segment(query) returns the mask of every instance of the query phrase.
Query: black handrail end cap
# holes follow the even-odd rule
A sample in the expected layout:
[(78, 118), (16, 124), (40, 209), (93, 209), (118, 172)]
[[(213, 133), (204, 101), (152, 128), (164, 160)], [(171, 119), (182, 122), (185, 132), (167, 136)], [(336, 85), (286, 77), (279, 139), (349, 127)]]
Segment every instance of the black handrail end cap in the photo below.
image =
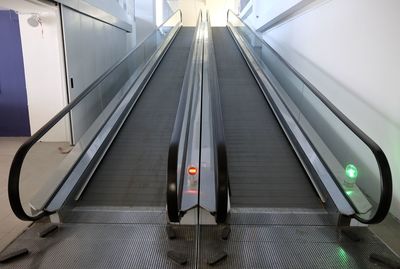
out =
[(184, 254), (179, 252), (173, 251), (172, 250), (167, 252), (167, 257), (169, 258), (176, 263), (180, 265), (184, 265), (186, 264), (188, 260), (187, 255)]
[(23, 248), (21, 249), (16, 250), (6, 253), (1, 253), (0, 258), (0, 263), (5, 263), (10, 262), (10, 261), (19, 257), (25, 256), (25, 255), (29, 254), (29, 250), (27, 248)]
[(384, 265), (389, 268), (396, 269), (400, 269), (400, 261), (397, 261), (385, 255), (375, 253), (371, 253), (369, 257), (370, 261), (374, 263), (379, 263)]

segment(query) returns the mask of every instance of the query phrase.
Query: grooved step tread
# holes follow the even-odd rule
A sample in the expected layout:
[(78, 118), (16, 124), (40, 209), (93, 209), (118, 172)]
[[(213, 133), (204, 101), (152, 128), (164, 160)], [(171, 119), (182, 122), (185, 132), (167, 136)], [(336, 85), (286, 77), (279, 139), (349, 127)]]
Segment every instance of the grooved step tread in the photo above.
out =
[(165, 206), (166, 200), (166, 178), (168, 149), (174, 122), (188, 57), (195, 28), (183, 27), (179, 32), (157, 68), (141, 96), (104, 157), (91, 179), (78, 204), (80, 206)]
[(228, 159), (228, 170), (231, 188), (231, 203), (233, 207), (272, 207), (321, 208), (322, 205), (308, 177), (263, 95), (255, 79), (226, 27), (215, 27), (212, 29), (221, 97), (222, 109)]

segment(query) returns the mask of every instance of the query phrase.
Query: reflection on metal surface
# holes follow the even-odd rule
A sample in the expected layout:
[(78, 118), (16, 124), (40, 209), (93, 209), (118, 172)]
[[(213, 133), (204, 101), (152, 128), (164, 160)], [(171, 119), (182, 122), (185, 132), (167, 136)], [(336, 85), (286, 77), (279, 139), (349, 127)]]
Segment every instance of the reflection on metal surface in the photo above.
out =
[[(231, 11), (228, 15), (229, 28), (233, 33), (237, 42), (241, 45), (248, 62), (252, 65), (253, 71), (259, 79), (264, 80), (266, 97), (272, 100), (272, 106), (274, 110), (279, 107), (275, 112), (290, 141), (294, 135), (296, 143), (292, 143), (295, 149), (297, 143), (312, 165), (312, 169), (316, 171), (319, 177), (315, 181), (321, 181), (338, 207), (335, 197), (343, 196), (352, 207), (356, 213), (355, 217), (366, 222), (376, 222), (387, 208), (387, 198), (382, 195), (384, 189), (390, 197), (391, 188), (390, 177), (386, 172), (390, 171), (385, 158), (376, 144), (362, 132), (339, 111), (306, 80), (289, 65), (266, 43), (257, 36), (236, 16)], [(386, 208), (374, 217), (374, 212), (379, 208), (372, 205), (381, 201), (380, 208)], [(343, 168), (342, 163), (357, 159), (357, 166), (350, 164)], [(358, 174), (362, 168), (363, 173), (362, 181)], [(385, 169), (385, 176), (381, 178), (381, 169)], [(342, 193), (339, 195), (335, 194), (336, 190)], [(315, 165), (316, 159), (321, 164)]]
[[(181, 15), (179, 11), (167, 19), (175, 22), (173, 27), (167, 26), (163, 35), (157, 30), (152, 33), (158, 38), (150, 37), (151, 46), (145, 41), (105, 72), (23, 144), (16, 153), (11, 166), (9, 180), (9, 196), (11, 207), (18, 218), (25, 220), (36, 220), (60, 208), (72, 191), (87, 183), (79, 180), (84, 174), (89, 178), (92, 172), (91, 168), (95, 168), (102, 156), (131, 110), (141, 92), (165, 53), (181, 26)], [(61, 160), (54, 158), (59, 163), (47, 166), (41, 171), (41, 176), (46, 184), (42, 185), (37, 183), (35, 176), (27, 169), (37, 160), (33, 159), (36, 146), (45, 145), (40, 141), (56, 130), (59, 125), (70, 119), (71, 112), (83, 107), (83, 110), (98, 110), (97, 116), (91, 123), (71, 150), (67, 149), (63, 154), (59, 149), (60, 145), (41, 154), (45, 156), (55, 151), (62, 156)], [(135, 62), (137, 54), (144, 58), (140, 66), (132, 66), (131, 61)], [(88, 107), (86, 101), (100, 96), (99, 101), (94, 105)], [(35, 186), (40, 190), (32, 192), (31, 186)], [(142, 55), (143, 50), (148, 53)], [(156, 39), (156, 44), (152, 43)]]
[[(390, 208), (392, 193), (392, 178), (389, 163), (382, 149), (366, 134), (334, 105), (310, 82), (274, 50), (271, 46), (258, 36), (236, 15), (228, 10), (228, 21), (229, 27), (236, 35), (235, 39), (244, 44), (246, 52), (252, 57), (252, 62), (258, 66), (252, 69), (256, 76), (262, 72), (269, 84), (266, 90), (267, 95), (275, 95), (283, 104), (288, 113), (307, 140), (315, 154), (320, 160), (332, 179), (357, 214), (352, 217), (366, 224), (378, 223), (384, 219)], [(349, 179), (343, 171), (343, 165), (352, 161), (357, 160), (357, 169), (360, 174), (356, 184), (348, 183)], [(355, 190), (349, 197), (346, 192), (352, 184)], [(354, 174), (355, 170), (351, 168), (351, 173)], [(367, 209), (368, 213), (363, 214)]]
[[(202, 76), (201, 72), (203, 55), (203, 34), (201, 18), (200, 19), (195, 37), (193, 60), (189, 63), (192, 64), (191, 68), (191, 72), (189, 75), (189, 87), (191, 98), (189, 104), (190, 114), (188, 114), (188, 130), (186, 154), (186, 158), (184, 161), (184, 166), (193, 166), (200, 167), (200, 148), (201, 136), (200, 132), (201, 128), (201, 100), (202, 88), (201, 84)], [(184, 173), (183, 178), (183, 191), (181, 207), (181, 211), (186, 211), (198, 205), (198, 196), (189, 195), (185, 195), (186, 190), (194, 191), (198, 192), (199, 184), (199, 172), (195, 175), (191, 175), (187, 173)]]
[[(84, 154), (71, 173), (65, 183), (45, 210), (53, 212), (61, 208), (67, 198), (89, 166), (93, 163), (93, 159), (97, 159), (97, 165), (106, 151), (107, 147), (111, 144), (112, 140), (128, 115), (130, 110), (132, 109), (149, 79), (174, 38), (179, 29), (180, 25), (175, 26), (177, 27), (171, 29), (169, 35), (165, 37), (164, 43), (156, 50), (152, 56), (143, 67), (144, 68), (137, 76), (133, 76), (126, 82), (124, 86), (126, 94), (121, 102), (107, 121), (104, 126), (97, 135), (94, 141), (88, 140), (81, 138), (79, 144), (84, 143), (81, 148), (85, 149), (90, 143), (90, 147), (86, 151), (82, 151), (79, 155)], [(90, 178), (89, 174), (83, 186), (80, 186), (82, 192)], [(118, 95), (114, 98), (120, 100), (122, 96)], [(101, 155), (96, 158), (93, 157), (99, 154)], [(88, 136), (93, 137), (95, 133)], [(99, 116), (99, 120), (104, 117)], [(95, 166), (92, 170), (94, 171)]]
[(198, 171), (196, 167), (192, 166), (191, 165), (188, 169), (188, 171), (189, 175), (193, 176), (197, 174)]
[(356, 166), (352, 164), (348, 164), (345, 168), (345, 172), (348, 179), (350, 179), (351, 182), (348, 182), (354, 184), (358, 176), (358, 170)]
[[(264, 94), (272, 109), (277, 117), (278, 121), (287, 135), (296, 153), (299, 154), (299, 150), (295, 147), (291, 137), (293, 136), (296, 141), (300, 146), (305, 155), (309, 160), (319, 177), (317, 178), (310, 177), (314, 186), (321, 195), (322, 195), (321, 191), (318, 191), (319, 187), (317, 180), (320, 180), (328, 191), (332, 200), (341, 213), (347, 215), (353, 215), (354, 211), (345, 198), (333, 180), (323, 164), (304, 135), (279, 97), (274, 90), (269, 91), (263, 91)], [(245, 58), (258, 76), (261, 81), (260, 85), (262, 88), (273, 89), (272, 85), (263, 72), (252, 55), (244, 40), (240, 36), (236, 29), (232, 25), (228, 25), (240, 47)], [(309, 175), (312, 175), (307, 166), (303, 163), (304, 166)], [(301, 154), (300, 159), (302, 162)]]
[[(69, 7), (81, 13), (86, 14), (97, 19), (106, 23), (117, 27), (123, 30), (128, 32), (132, 32), (132, 24), (128, 22), (128, 18), (122, 19), (115, 16), (89, 3), (84, 0), (54, 0), (54, 1)], [(107, 1), (103, 3), (108, 4)]]

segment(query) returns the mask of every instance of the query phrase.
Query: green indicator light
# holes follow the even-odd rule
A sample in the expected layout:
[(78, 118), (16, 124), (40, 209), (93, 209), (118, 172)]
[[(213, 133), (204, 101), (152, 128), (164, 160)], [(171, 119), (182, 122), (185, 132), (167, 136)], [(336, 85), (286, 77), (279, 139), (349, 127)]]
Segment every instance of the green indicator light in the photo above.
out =
[(344, 186), (347, 188), (353, 188), (353, 187), (356, 182), (358, 175), (358, 170), (356, 166), (352, 164), (348, 164), (345, 168), (345, 173), (346, 177), (344, 181)]
[(349, 190), (345, 192), (347, 193), (346, 194), (349, 196), (351, 196), (353, 193), (353, 191)]
[(345, 169), (346, 176), (350, 179), (354, 180), (355, 182), (355, 178), (356, 179), (358, 175), (358, 171), (357, 167), (352, 164), (348, 164)]
[(340, 247), (339, 246), (338, 254), (340, 261), (344, 264), (346, 264), (347, 263), (349, 259), (348, 255), (344, 249)]

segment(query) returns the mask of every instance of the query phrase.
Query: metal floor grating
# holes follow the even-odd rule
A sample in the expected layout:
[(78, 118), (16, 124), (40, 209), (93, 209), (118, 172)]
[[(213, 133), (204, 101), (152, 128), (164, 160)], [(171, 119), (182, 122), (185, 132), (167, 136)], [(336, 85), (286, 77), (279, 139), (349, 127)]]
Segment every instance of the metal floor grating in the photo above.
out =
[[(181, 226), (177, 231), (177, 240), (168, 240), (164, 225), (122, 224), (65, 224), (60, 226), (59, 230), (45, 238), (40, 238), (37, 233), (44, 228), (47, 224), (35, 224), (7, 248), (7, 252), (22, 248), (28, 248), (30, 252), (29, 256), (22, 257), (5, 264), (0, 264), (0, 268), (41, 268), (45, 269), (64, 268), (83, 268), (87, 269), (116, 268), (194, 268), (195, 260), (195, 227)], [(167, 258), (167, 253), (170, 249), (184, 253), (188, 256), (188, 262), (186, 266), (179, 266)]]
[[(247, 226), (233, 225), (230, 237), (227, 241), (219, 240), (220, 228), (209, 226), (202, 227), (201, 232), (200, 268), (274, 268), (283, 268), (292, 269), (296, 268), (319, 269), (352, 269), (387, 268), (380, 265), (374, 264), (369, 261), (369, 254), (374, 253), (381, 254), (398, 260), (390, 250), (366, 228), (355, 228), (351, 229), (361, 238), (361, 242), (354, 242), (344, 236), (335, 227), (275, 226)], [(208, 266), (207, 259), (218, 250), (224, 250), (228, 255), (227, 259), (213, 266)]]
[[(386, 256), (400, 263), (400, 260), (367, 228), (351, 228), (352, 232), (360, 238), (360, 242), (355, 242), (341, 232), (337, 227), (327, 226), (278, 226), (256, 225), (231, 225), (231, 234), (227, 241), (220, 239), (223, 226), (201, 226), (200, 233), (199, 252), (196, 248), (196, 226), (180, 226), (176, 229), (177, 239), (168, 240), (164, 225), (146, 224), (62, 224), (58, 230), (46, 238), (40, 238), (37, 233), (45, 228), (47, 224), (35, 224), (7, 248), (6, 252), (24, 248), (29, 248), (30, 254), (5, 264), (0, 264), (0, 268), (184, 268), (196, 268), (196, 261), (199, 268), (274, 268), (363, 269), (388, 268), (381, 265), (372, 263), (369, 259), (370, 254), (374, 253)], [(166, 257), (169, 250), (173, 250), (187, 255), (188, 263), (184, 266), (177, 265)], [(208, 259), (216, 253), (222, 250), (228, 254), (226, 259), (212, 266), (207, 265)]]
[(164, 224), (168, 222), (165, 206), (164, 208), (158, 207), (125, 208), (111, 207), (77, 207), (67, 212), (63, 218), (63, 222), (68, 223), (82, 223), (105, 224)]
[(305, 210), (298, 209), (293, 209), (287, 210), (283, 209), (255, 208), (231, 208), (228, 222), (232, 225), (278, 225), (301, 226), (337, 226), (339, 214), (335, 213), (330, 213), (322, 209), (303, 209)]

